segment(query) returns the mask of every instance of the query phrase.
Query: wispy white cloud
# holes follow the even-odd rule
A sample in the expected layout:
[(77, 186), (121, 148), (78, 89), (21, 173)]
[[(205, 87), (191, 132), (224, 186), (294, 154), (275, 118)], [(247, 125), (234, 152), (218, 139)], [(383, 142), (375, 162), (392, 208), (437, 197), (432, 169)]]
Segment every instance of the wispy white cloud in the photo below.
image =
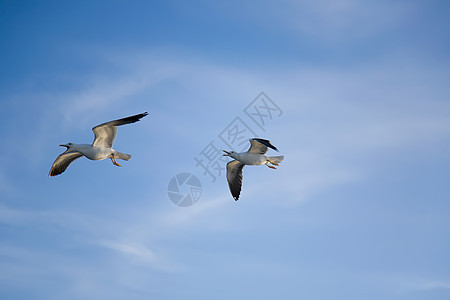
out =
[(436, 289), (443, 289), (450, 290), (450, 280), (446, 281), (430, 281), (424, 282), (417, 288), (425, 290)]
[(142, 245), (133, 244), (124, 242), (113, 241), (107, 240), (101, 240), (95, 243), (99, 245), (104, 247), (136, 258), (144, 263), (152, 264), (156, 262), (156, 256), (151, 250), (146, 247)]
[(0, 169), (0, 195), (3, 195), (4, 198), (14, 196), (20, 195), (21, 194), (20, 190), (15, 187), (15, 185), (7, 174)]
[(289, 14), (292, 18), (284, 18), (284, 22), (290, 22), (290, 25), (302, 32), (329, 40), (338, 41), (369, 36), (394, 27), (408, 20), (409, 16), (414, 13), (414, 5), (411, 3), (394, 3), (390, 1), (370, 1), (356, 0), (334, 1), (330, 0), (312, 1), (290, 1), (285, 1), (290, 10)]
[(238, 18), (242, 21), (255, 23), (263, 28), (267, 27), (273, 30), (285, 33), (287, 29), (294, 32), (291, 38), (305, 38), (305, 36), (327, 42), (339, 42), (356, 41), (382, 33), (387, 34), (395, 29), (408, 24), (421, 9), (419, 5), (412, 1), (393, 2), (389, 1), (345, 0), (338, 1), (328, 0), (309, 1), (305, 0), (285, 0), (276, 2), (270, 1), (260, 1), (257, 6), (252, 2), (239, 3), (239, 10), (233, 3), (217, 4), (211, 8), (220, 11), (221, 16), (226, 15), (234, 19)]
[(157, 83), (164, 78), (163, 75), (157, 76), (159, 70), (151, 68), (145, 75), (135, 73), (129, 74), (124, 70), (113, 75), (104, 74), (91, 77), (92, 84), (78, 91), (74, 91), (62, 97), (64, 98), (59, 108), (61, 115), (64, 116), (65, 122), (71, 126), (78, 124), (83, 124), (88, 120), (92, 120), (91, 112), (95, 112), (98, 118), (98, 112), (104, 112), (104, 115), (110, 114), (125, 103), (132, 103), (137, 94)]
[[(230, 202), (230, 197), (227, 195), (223, 195), (218, 197), (212, 198), (205, 200), (204, 197), (194, 205), (190, 207), (184, 208), (177, 208), (173, 209), (161, 214), (158, 218), (158, 222), (166, 226), (175, 227), (182, 227), (194, 224), (201, 224), (205, 225), (204, 223), (205, 218), (209, 220), (209, 219), (214, 217), (219, 211), (223, 211), (225, 205)], [(212, 229), (212, 224), (209, 224), (207, 228)], [(219, 226), (216, 222), (214, 223)]]
[(385, 280), (387, 277), (395, 285), (397, 289), (397, 293), (402, 294), (413, 294), (417, 292), (423, 291), (442, 290), (450, 290), (450, 280), (443, 278), (440, 279), (436, 278), (428, 278), (421, 276), (414, 276), (410, 275), (406, 276), (398, 276), (392, 277), (392, 275), (384, 276)]
[(92, 241), (92, 243), (101, 247), (112, 250), (119, 254), (124, 256), (132, 262), (139, 265), (147, 265), (153, 268), (166, 272), (176, 272), (180, 270), (180, 266), (172, 262), (168, 261), (163, 254), (158, 254), (156, 253), (148, 247), (144, 245), (142, 241), (124, 241), (100, 239)]
[(23, 224), (27, 222), (30, 218), (29, 214), (25, 212), (22, 211), (9, 208), (7, 206), (3, 205), (0, 204), (0, 222), (4, 223), (5, 224)]

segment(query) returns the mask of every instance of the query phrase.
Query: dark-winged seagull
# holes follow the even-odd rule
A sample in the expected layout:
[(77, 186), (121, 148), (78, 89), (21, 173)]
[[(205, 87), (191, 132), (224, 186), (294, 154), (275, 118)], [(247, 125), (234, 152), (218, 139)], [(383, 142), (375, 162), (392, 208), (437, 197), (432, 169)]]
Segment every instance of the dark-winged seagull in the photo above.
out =
[(279, 150), (269, 142), (271, 141), (264, 139), (254, 138), (249, 140), (251, 145), (247, 152), (238, 153), (230, 150), (230, 152), (223, 150), (225, 152), (224, 156), (229, 156), (235, 159), (227, 163), (227, 179), (231, 194), (236, 201), (238, 201), (241, 190), (243, 176), (242, 173), (244, 165), (267, 165), (269, 168), (276, 169), (273, 165), (278, 166), (284, 158), (284, 156), (266, 156), (269, 147), (277, 151)]
[(136, 115), (104, 123), (94, 127), (93, 130), (95, 137), (92, 145), (68, 143), (59, 145), (60, 146), (67, 147), (67, 150), (57, 157), (52, 166), (49, 173), (49, 177), (55, 176), (63, 173), (72, 162), (81, 157), (84, 156), (91, 160), (102, 160), (108, 158), (110, 158), (114, 165), (121, 166), (115, 159), (120, 159), (128, 161), (131, 157), (131, 155), (122, 153), (112, 149), (113, 144), (117, 134), (117, 126), (134, 123), (149, 114), (145, 112)]

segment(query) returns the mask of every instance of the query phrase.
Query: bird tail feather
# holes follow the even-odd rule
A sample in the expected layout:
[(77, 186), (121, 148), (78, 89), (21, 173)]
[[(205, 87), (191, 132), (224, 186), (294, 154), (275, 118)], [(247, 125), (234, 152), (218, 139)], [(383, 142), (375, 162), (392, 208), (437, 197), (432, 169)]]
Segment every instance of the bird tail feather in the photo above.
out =
[(115, 153), (116, 157), (116, 158), (128, 161), (132, 156), (131, 155), (119, 152), (117, 152)]
[(267, 159), (270, 161), (273, 165), (273, 163), (277, 164), (282, 162), (284, 158), (284, 156), (272, 156)]

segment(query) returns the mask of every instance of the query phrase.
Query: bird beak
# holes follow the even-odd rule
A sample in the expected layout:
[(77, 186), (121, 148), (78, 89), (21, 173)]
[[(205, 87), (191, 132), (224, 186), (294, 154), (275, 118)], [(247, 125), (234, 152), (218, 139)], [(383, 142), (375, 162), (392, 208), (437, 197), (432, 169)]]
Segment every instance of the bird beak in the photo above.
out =
[(68, 148), (61, 154), (64, 154), (68, 152), (70, 147), (68, 145), (62, 144), (58, 146), (66, 147)]
[(230, 152), (229, 152), (225, 150), (223, 150), (223, 152), (227, 153), (222, 156), (230, 156)]

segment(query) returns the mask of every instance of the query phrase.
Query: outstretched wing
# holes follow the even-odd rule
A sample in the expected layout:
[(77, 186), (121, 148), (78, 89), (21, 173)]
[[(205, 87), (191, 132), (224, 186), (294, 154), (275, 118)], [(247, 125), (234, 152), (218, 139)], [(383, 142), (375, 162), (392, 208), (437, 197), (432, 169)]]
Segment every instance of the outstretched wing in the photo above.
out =
[(49, 173), (49, 177), (55, 176), (60, 174), (64, 172), (71, 163), (77, 159), (83, 156), (80, 152), (71, 152), (67, 153), (64, 153), (58, 156), (54, 162), (51, 168)]
[(239, 197), (241, 190), (243, 176), (242, 173), (244, 165), (244, 164), (236, 160), (234, 160), (227, 163), (227, 179), (230, 191), (233, 197), (236, 201), (240, 198)]
[(274, 146), (273, 146), (269, 140), (262, 139), (256, 138), (254, 138), (249, 140), (251, 144), (250, 149), (249, 147), (248, 153), (263, 154), (267, 153), (269, 147), (277, 151), (279, 150)]
[(92, 145), (94, 147), (99, 147), (112, 148), (115, 139), (117, 134), (117, 126), (119, 126), (127, 124), (134, 123), (138, 121), (149, 114), (146, 112), (140, 114), (120, 119), (107, 122), (96, 126), (92, 129), (95, 135), (95, 138)]

